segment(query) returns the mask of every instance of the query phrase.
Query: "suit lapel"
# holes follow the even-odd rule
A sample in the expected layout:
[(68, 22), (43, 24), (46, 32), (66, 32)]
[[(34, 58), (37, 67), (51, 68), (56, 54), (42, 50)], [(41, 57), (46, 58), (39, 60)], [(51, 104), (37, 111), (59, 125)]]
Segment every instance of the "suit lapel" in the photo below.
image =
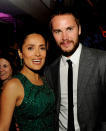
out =
[(78, 98), (77, 96), (78, 110), (80, 108), (81, 102), (84, 98), (83, 96), (84, 94), (83, 93), (85, 89), (86, 91), (85, 87), (86, 89), (86, 85), (90, 76), (90, 75), (92, 72), (93, 63), (94, 59), (91, 55), (88, 48), (87, 48), (83, 46), (82, 45), (82, 49), (79, 63), (79, 68), (78, 77), (77, 90)]
[(56, 99), (56, 103), (58, 112), (59, 112), (60, 106), (61, 96), (60, 98), (61, 94), (60, 96), (61, 93), (60, 88), (60, 61), (61, 57), (58, 59), (57, 60), (55, 63), (55, 66), (52, 66), (56, 68), (52, 68), (52, 77), (53, 75), (52, 79), (53, 77), (53, 82), (54, 88)]

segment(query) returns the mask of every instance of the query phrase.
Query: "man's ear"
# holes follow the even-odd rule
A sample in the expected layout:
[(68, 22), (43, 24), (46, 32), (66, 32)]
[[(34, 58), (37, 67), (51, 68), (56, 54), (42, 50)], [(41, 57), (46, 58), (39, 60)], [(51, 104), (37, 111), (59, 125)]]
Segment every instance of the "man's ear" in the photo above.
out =
[(22, 51), (21, 53), (20, 49), (18, 49), (18, 54), (20, 58), (21, 60), (22, 58)]
[(79, 36), (81, 33), (81, 25), (79, 25)]

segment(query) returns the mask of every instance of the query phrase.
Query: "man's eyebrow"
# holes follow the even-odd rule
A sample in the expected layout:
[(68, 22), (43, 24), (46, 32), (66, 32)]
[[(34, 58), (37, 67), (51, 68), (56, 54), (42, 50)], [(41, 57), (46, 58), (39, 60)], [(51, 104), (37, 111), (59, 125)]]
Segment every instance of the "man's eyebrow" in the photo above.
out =
[(53, 29), (54, 33), (56, 31), (62, 31), (59, 29)]

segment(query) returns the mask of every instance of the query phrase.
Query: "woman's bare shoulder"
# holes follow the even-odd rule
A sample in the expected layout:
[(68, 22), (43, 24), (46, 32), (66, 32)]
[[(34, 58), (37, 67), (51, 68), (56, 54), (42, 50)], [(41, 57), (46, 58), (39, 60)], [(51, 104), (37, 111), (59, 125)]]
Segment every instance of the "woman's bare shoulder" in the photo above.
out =
[(15, 78), (12, 78), (12, 79), (8, 81), (8, 82), (3, 85), (2, 90), (5, 91), (13, 93), (18, 91), (20, 87), (21, 83), (19, 79)]

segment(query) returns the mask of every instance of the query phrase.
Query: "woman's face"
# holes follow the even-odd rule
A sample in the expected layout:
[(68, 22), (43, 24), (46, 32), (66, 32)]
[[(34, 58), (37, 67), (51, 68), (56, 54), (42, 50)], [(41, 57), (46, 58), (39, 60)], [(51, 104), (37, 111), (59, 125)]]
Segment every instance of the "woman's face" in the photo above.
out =
[(40, 70), (44, 64), (45, 63), (46, 53), (46, 46), (45, 39), (39, 34), (32, 34), (28, 35), (24, 42), (24, 43), (22, 47), (22, 52), (19, 53), (21, 59), (23, 59), (24, 65), (24, 69), (26, 68), (32, 70)]
[(0, 58), (0, 80), (4, 81), (10, 79), (12, 75), (12, 69), (10, 64), (9, 61), (3, 58)]

